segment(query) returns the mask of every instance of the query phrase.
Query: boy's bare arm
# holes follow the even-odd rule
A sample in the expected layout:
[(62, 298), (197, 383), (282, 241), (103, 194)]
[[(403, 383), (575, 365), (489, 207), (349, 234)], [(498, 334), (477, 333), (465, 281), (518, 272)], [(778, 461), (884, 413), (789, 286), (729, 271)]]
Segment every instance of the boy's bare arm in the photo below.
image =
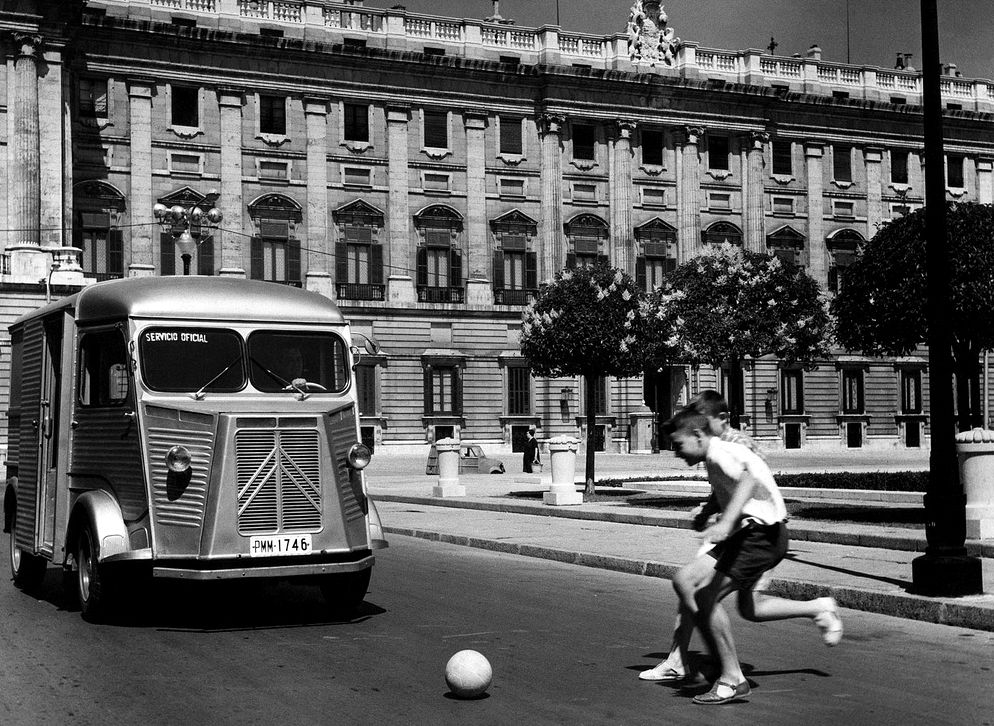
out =
[(703, 502), (691, 511), (693, 528), (698, 531), (704, 530), (710, 517), (721, 510), (716, 497), (713, 489), (707, 500)]
[(703, 535), (706, 540), (717, 543), (723, 541), (735, 531), (741, 518), (743, 508), (753, 495), (758, 481), (748, 470), (743, 470), (739, 477), (731, 499), (728, 505), (717, 522), (707, 529)]

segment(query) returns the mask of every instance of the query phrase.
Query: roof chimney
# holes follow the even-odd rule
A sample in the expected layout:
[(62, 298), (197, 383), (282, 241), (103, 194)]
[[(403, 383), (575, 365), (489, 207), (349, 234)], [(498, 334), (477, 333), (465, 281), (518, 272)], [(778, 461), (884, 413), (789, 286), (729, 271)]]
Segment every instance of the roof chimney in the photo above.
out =
[(822, 49), (816, 44), (812, 44), (807, 52), (807, 57), (816, 60), (821, 60), (821, 55)]

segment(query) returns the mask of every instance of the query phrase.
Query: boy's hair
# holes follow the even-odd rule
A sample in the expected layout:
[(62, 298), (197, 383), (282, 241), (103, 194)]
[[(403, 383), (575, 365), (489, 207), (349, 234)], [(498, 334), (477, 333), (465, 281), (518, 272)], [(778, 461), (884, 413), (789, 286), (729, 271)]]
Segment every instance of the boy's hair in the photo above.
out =
[(724, 398), (718, 391), (711, 389), (706, 389), (701, 391), (689, 400), (686, 408), (693, 409), (705, 416), (716, 417), (729, 413), (729, 407), (727, 402)]
[(708, 419), (704, 414), (697, 410), (688, 406), (680, 410), (672, 417), (661, 425), (661, 429), (664, 435), (668, 437), (680, 430), (691, 431), (698, 429), (711, 435)]

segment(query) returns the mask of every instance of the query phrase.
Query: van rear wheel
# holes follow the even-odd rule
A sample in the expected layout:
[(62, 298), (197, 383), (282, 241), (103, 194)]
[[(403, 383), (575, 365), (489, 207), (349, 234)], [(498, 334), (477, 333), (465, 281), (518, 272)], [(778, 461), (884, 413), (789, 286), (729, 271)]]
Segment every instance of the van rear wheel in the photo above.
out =
[(19, 548), (16, 542), (16, 509), (9, 526), (10, 528), (9, 551), (12, 578), (16, 586), (24, 590), (31, 590), (40, 586), (45, 576), (47, 565), (46, 560), (40, 556), (25, 552)]
[(94, 536), (90, 525), (82, 529), (77, 539), (75, 554), (76, 573), (75, 582), (78, 602), (83, 615), (89, 619), (98, 620), (107, 615), (110, 610), (112, 591), (109, 584), (106, 568), (98, 562)]
[(338, 574), (325, 576), (322, 580), (320, 586), (322, 594), (333, 616), (345, 618), (353, 616), (362, 603), (367, 592), (371, 576), (371, 567), (358, 572)]

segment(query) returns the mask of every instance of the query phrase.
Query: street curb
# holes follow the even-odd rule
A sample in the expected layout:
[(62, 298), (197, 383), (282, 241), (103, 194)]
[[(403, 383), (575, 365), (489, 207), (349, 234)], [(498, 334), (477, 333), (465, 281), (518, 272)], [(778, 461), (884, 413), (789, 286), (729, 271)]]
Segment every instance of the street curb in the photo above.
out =
[[(965, 602), (930, 598), (908, 594), (879, 593), (846, 586), (831, 586), (799, 580), (772, 578), (768, 587), (770, 594), (801, 600), (832, 595), (841, 607), (925, 622), (986, 631), (994, 631), (994, 611)], [(671, 564), (524, 544), (411, 528), (384, 526), (384, 532), (491, 551), (545, 559), (565, 563), (670, 580), (679, 567)]]
[[(692, 529), (686, 513), (635, 514), (627, 512), (612, 512), (572, 507), (553, 507), (546, 505), (475, 499), (414, 496), (376, 493), (370, 496), (373, 500), (498, 512), (630, 524), (685, 529)], [(807, 525), (798, 520), (792, 520), (789, 525), (791, 540), (925, 553), (928, 544), (924, 535), (897, 535), (880, 533), (827, 531)], [(975, 557), (994, 558), (994, 542), (972, 540), (965, 543), (968, 554)]]

